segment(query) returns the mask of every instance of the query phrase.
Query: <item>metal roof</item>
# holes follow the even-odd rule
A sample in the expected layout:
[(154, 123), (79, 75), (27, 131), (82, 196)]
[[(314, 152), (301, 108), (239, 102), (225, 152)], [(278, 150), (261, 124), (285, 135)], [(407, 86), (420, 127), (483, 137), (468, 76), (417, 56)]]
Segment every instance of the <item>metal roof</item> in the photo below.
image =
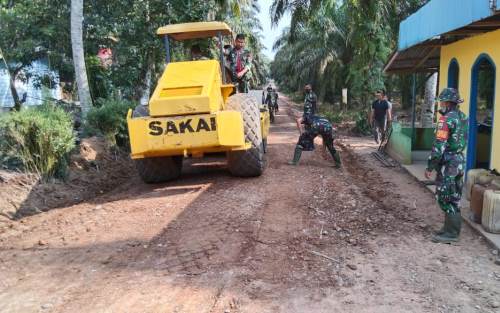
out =
[(398, 51), (394, 52), (385, 67), (385, 72), (401, 72), (436, 71), (439, 67), (440, 47), (472, 36), (495, 30), (500, 28), (500, 0), (431, 0), (418, 11), (409, 17), (400, 24)]
[(222, 22), (217, 22), (198, 22), (190, 23), (174, 24), (161, 27), (157, 30), (157, 35), (168, 35), (176, 40), (183, 40), (192, 39), (213, 37), (217, 36), (219, 32), (223, 35), (231, 35), (232, 33), (231, 29), (226, 23)]
[(438, 70), (440, 63), (440, 50), (439, 46), (423, 45), (402, 51), (395, 51), (391, 56), (384, 69), (385, 72), (414, 73), (412, 72), (432, 72)]
[(463, 27), (491, 16), (494, 14), (493, 3), (491, 0), (432, 0), (425, 5), (415, 13), (409, 17), (400, 24), (398, 50), (400, 51), (440, 35)]

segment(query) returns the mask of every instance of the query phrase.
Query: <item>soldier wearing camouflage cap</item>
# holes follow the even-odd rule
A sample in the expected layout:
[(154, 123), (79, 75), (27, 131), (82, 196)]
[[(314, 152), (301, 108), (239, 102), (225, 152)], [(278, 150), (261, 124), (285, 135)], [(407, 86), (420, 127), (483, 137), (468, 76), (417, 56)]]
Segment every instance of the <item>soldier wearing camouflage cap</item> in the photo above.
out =
[(457, 90), (453, 88), (445, 88), (436, 100), (440, 102), (440, 108), (439, 112), (441, 115), (438, 122), (436, 133), (436, 138), (428, 162), (425, 174), (426, 178), (430, 179), (432, 171), (437, 171), (436, 182), (436, 197), (439, 205), (445, 214), (445, 220), (443, 228), (434, 235), (433, 242), (449, 243), (457, 241), (460, 233), (462, 221), (460, 211), (459, 204), (462, 194), (463, 182), (465, 170), (465, 159), (463, 153), (467, 146), (468, 120), (465, 114), (459, 110), (458, 104), (463, 102)]

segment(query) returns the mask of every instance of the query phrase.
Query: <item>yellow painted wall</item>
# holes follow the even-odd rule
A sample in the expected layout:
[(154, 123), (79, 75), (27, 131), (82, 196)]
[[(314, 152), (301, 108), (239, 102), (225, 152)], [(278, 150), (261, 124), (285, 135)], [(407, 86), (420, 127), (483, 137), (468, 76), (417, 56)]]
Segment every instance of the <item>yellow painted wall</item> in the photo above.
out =
[(492, 152), (491, 167), (500, 171), (500, 30), (496, 30), (488, 33), (459, 41), (441, 48), (440, 75), (440, 89), (447, 87), (448, 79), (448, 70), (451, 59), (456, 58), (459, 64), (459, 91), (465, 102), (461, 106), (461, 110), (468, 115), (471, 91), (472, 67), (477, 59), (482, 54), (488, 54), (495, 64), (496, 68), (496, 86), (494, 110), (494, 122), (492, 144)]

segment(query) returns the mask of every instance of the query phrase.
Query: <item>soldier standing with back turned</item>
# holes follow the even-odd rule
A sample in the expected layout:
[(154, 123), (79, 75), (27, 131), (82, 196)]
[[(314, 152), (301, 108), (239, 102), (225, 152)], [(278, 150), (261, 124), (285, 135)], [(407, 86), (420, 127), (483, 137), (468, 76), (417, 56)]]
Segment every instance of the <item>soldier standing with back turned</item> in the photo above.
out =
[(462, 221), (459, 204), (462, 194), (463, 183), (465, 168), (465, 159), (463, 153), (467, 146), (468, 120), (464, 113), (459, 110), (458, 104), (463, 102), (457, 90), (453, 88), (445, 88), (436, 100), (440, 101), (440, 108), (439, 112), (441, 116), (438, 122), (436, 133), (436, 137), (424, 176), (429, 180), (434, 169), (437, 173), (436, 182), (436, 196), (438, 204), (445, 214), (445, 220), (443, 228), (435, 234), (432, 240), (433, 242), (448, 243), (457, 241), (460, 233)]

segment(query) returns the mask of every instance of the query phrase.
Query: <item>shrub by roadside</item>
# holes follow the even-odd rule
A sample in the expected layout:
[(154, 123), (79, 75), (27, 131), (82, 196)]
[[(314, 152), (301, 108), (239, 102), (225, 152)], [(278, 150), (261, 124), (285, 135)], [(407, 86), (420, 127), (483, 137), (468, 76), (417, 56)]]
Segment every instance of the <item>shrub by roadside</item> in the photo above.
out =
[(34, 173), (44, 178), (55, 177), (64, 177), (68, 166), (69, 154), (75, 145), (75, 138), (73, 130), (73, 121), (69, 114), (65, 112), (62, 108), (47, 103), (37, 107), (29, 107), (18, 112), (14, 112), (0, 116), (0, 161), (3, 166), (15, 167), (28, 172)]
[(136, 104), (130, 101), (113, 99), (101, 99), (97, 101), (97, 106), (93, 108), (88, 112), (85, 127), (85, 134), (91, 136), (103, 136), (110, 142), (115, 145), (128, 148), (129, 142), (126, 119), (126, 115), (129, 109), (134, 109)]
[(357, 112), (354, 118), (355, 122), (355, 126), (352, 130), (356, 133), (362, 135), (367, 135), (371, 134), (372, 130), (372, 128), (369, 123), (368, 120), (368, 113), (364, 111), (361, 111)]
[(368, 121), (368, 113), (363, 110), (351, 110), (345, 111), (340, 110), (336, 111), (321, 111), (320, 114), (324, 116), (334, 124), (345, 125), (349, 125), (349, 129), (352, 133), (360, 135), (367, 135), (371, 133), (371, 127)]

